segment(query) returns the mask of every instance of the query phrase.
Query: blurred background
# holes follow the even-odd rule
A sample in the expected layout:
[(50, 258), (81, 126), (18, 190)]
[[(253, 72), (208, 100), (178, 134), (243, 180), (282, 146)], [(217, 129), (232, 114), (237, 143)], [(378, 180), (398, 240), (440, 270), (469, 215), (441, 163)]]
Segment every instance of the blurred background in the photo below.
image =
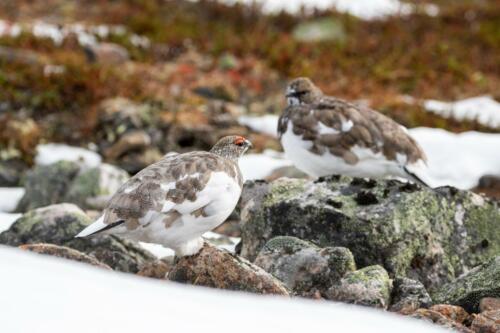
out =
[(465, 0), (399, 1), (395, 0), (249, 1), (82, 0), (78, 1), (50, 0), (45, 1), (3, 0), (0, 4), (0, 185), (3, 196), (0, 210), (25, 210), (18, 207), (26, 172), (36, 165), (44, 165), (63, 159), (77, 159), (93, 166), (105, 161), (133, 174), (170, 151), (207, 150), (221, 136), (235, 133), (248, 136), (256, 148), (241, 162), (247, 179), (301, 176), (281, 155), (275, 132), (276, 120), (284, 105), (283, 89), (288, 79), (307, 75), (327, 93), (373, 107), (413, 130), (412, 134), (426, 150), (432, 175), (438, 185), (452, 185), (500, 197), (500, 136), (500, 68), (500, 2), (492, 0)]

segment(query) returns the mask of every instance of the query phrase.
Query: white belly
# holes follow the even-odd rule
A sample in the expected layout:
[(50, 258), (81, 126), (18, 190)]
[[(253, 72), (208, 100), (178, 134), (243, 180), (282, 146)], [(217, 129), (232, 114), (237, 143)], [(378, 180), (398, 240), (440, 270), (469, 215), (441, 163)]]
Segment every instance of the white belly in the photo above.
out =
[[(165, 213), (154, 212), (148, 217), (149, 221), (142, 220), (141, 222), (145, 227), (140, 226), (135, 230), (127, 232), (128, 236), (140, 241), (156, 243), (175, 249), (192, 240), (198, 238), (206, 232), (213, 229), (225, 221), (233, 211), (238, 201), (241, 194), (241, 188), (235, 179), (222, 172), (214, 172), (203, 190), (197, 194), (197, 198), (194, 202), (188, 201), (178, 204), (173, 205), (170, 211), (175, 211), (182, 215), (178, 218), (170, 227), (166, 228), (164, 222)], [(196, 216), (190, 213), (200, 208), (203, 208), (204, 215)]]
[(302, 140), (302, 138), (293, 133), (291, 122), (289, 121), (287, 130), (281, 139), (281, 141), (286, 157), (294, 163), (296, 167), (311, 176), (318, 177), (336, 174), (358, 177), (379, 178), (388, 176), (403, 177), (407, 177), (403, 169), (404, 161), (388, 161), (383, 154), (379, 153), (375, 154), (370, 150), (365, 148), (353, 147), (352, 152), (358, 157), (359, 161), (355, 165), (347, 164), (344, 159), (327, 152), (322, 155), (315, 154), (309, 151), (312, 146), (312, 142)]

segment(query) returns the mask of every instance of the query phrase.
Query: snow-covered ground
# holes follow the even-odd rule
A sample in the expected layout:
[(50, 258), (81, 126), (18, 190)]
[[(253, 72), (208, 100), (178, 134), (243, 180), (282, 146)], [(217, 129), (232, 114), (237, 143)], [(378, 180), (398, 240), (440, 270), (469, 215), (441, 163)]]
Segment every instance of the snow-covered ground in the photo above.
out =
[(10, 227), (22, 214), (16, 213), (8, 213), (0, 212), (0, 233), (4, 231), (9, 229)]
[(447, 332), (425, 322), (363, 307), (345, 305), (338, 303), (255, 295), (196, 287), (138, 277), (128, 274), (108, 271), (79, 263), (0, 246), (0, 261), (6, 269), (2, 270), (0, 288), (0, 307), (2, 332), (16, 333), (25, 332), (55, 333), (60, 332), (158, 332), (162, 331), (219, 333), (226, 332), (315, 332), (333, 331), (362, 333), (367, 332), (407, 333), (434, 332)]
[(41, 144), (37, 146), (37, 153), (35, 159), (35, 163), (38, 165), (48, 165), (62, 160), (78, 162), (84, 166), (89, 168), (98, 166), (102, 160), (101, 156), (95, 152), (83, 148), (60, 144), (48, 143), (50, 144)]
[[(461, 189), (470, 189), (477, 185), (481, 176), (488, 175), (500, 175), (500, 134), (491, 134), (476, 132), (468, 132), (456, 134), (441, 129), (429, 128), (417, 128), (409, 130), (411, 135), (418, 141), (428, 156), (428, 170), (433, 186), (451, 185)], [(264, 117), (246, 117), (241, 124), (249, 126), (252, 130), (276, 135), (276, 133), (268, 133), (270, 128), (277, 128), (278, 116), (268, 115)], [(261, 178), (268, 175), (273, 169), (272, 164), (263, 165), (255, 162), (256, 178)], [(245, 167), (251, 170), (254, 168), (253, 160)], [(286, 160), (280, 160), (281, 164), (286, 165)]]
[(25, 189), (21, 187), (0, 187), (0, 212), (10, 212), (14, 211), (25, 192)]
[(446, 102), (435, 100), (428, 100), (424, 102), (425, 109), (446, 118), (452, 118), (459, 121), (464, 120), (474, 120), (483, 125), (492, 128), (500, 128), (500, 103), (498, 102), (490, 96), (480, 96), (461, 100), (454, 102)]
[(267, 150), (260, 154), (246, 154), (240, 158), (239, 165), (245, 180), (262, 179), (271, 174), (275, 170), (282, 167), (292, 165), (291, 161), (285, 159), (283, 154), (272, 150)]
[[(303, 7), (307, 12), (314, 9), (325, 10), (334, 8), (340, 12), (347, 13), (365, 20), (377, 19), (392, 15), (406, 15), (410, 14), (416, 10), (415, 6), (407, 3), (403, 3), (398, 0), (285, 0), (221, 0), (219, 1), (231, 4), (239, 2), (244, 3), (257, 3), (262, 4), (264, 12), (271, 13), (276, 13), (281, 11), (285, 11), (293, 14), (299, 12)], [(419, 6), (423, 12), (431, 16), (435, 16), (439, 14), (439, 9), (436, 5), (430, 4)]]

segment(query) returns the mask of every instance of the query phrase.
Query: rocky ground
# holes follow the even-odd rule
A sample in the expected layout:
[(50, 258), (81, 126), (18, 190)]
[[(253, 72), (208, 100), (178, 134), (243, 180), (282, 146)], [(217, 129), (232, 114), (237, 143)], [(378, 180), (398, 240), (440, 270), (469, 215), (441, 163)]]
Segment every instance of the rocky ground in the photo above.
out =
[[(497, 176), (485, 175), (472, 192), (444, 186), (433, 190), (395, 181), (373, 181), (334, 176), (311, 181), (294, 168), (284, 166), (262, 180), (246, 181), (240, 204), (227, 222), (215, 231), (223, 235), (209, 241), (197, 256), (176, 259), (115, 236), (99, 236), (89, 239), (74, 239), (74, 235), (97, 217), (108, 199), (126, 179), (170, 151), (208, 150), (221, 135), (238, 133), (249, 137), (258, 152), (281, 149), (272, 133), (258, 133), (240, 123), (240, 116), (278, 114), (284, 105), (283, 88), (289, 76), (305, 75), (313, 77), (326, 92), (369, 104), (409, 127), (424, 126), (444, 128), (453, 132), (476, 130), (497, 133), (499, 129), (474, 120), (458, 121), (424, 111), (423, 101), (430, 98), (450, 100), (486, 94), (498, 99), (500, 83), (498, 68), (500, 7), (496, 1), (434, 1), (441, 12), (436, 18), (418, 13), (374, 22), (336, 13), (262, 15), (257, 9), (222, 5), (213, 2), (109, 1), (86, 1), (84, 7), (60, 0), (50, 0), (41, 5), (31, 1), (1, 1), (0, 6), (0, 188), (24, 188), (21, 200), (8, 210), (22, 215), (9, 227), (0, 226), (0, 244), (139, 276), (224, 289), (358, 304), (425, 320), (462, 332), (500, 332), (500, 227), (500, 182)], [(84, 159), (54, 158), (54, 147), (43, 153), (43, 144), (57, 142), (87, 148)], [(336, 28), (333, 37), (312, 43), (301, 34), (311, 28), (302, 23)], [(240, 242), (233, 250), (234, 237)]]

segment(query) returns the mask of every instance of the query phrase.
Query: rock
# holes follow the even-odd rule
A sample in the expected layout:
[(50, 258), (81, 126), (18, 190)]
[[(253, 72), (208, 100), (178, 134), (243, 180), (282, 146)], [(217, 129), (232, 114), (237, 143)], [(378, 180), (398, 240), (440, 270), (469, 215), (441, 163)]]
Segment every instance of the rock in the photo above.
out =
[(6, 160), (0, 160), (0, 187), (16, 187), (20, 185), (21, 179), (24, 173), (28, 167), (23, 161), (17, 158), (14, 158)]
[(80, 170), (77, 163), (66, 161), (61, 161), (45, 166), (37, 166), (26, 174), (25, 186), (25, 193), (16, 210), (21, 212), (57, 203), (63, 202), (68, 189), (71, 183)]
[(206, 244), (198, 254), (192, 256), (180, 258), (169, 273), (169, 279), (173, 281), (222, 289), (234, 290), (251, 292), (263, 294), (271, 294), (288, 295), (287, 289), (282, 283), (259, 267), (254, 265), (242, 258), (232, 254), (227, 251), (218, 249), (210, 245)]
[(500, 298), (499, 298), (486, 297), (481, 299), (479, 304), (480, 312), (495, 310), (500, 310)]
[(167, 261), (159, 260), (155, 260), (157, 261), (150, 262), (145, 265), (141, 268), (137, 274), (138, 275), (140, 276), (153, 278), (158, 279), (166, 279), (169, 271), (171, 270), (172, 266), (173, 265), (166, 262)]
[(391, 311), (403, 314), (410, 314), (420, 308), (427, 308), (432, 304), (432, 300), (427, 291), (421, 282), (406, 278), (394, 278), (393, 284), (393, 288), (391, 297), (392, 303), (389, 309)]
[(349, 248), (355, 257), (358, 268), (380, 263), (392, 277), (406, 277), (421, 281), (429, 290), (452, 280), (462, 273), (488, 259), (500, 252), (500, 211), (498, 205), (476, 194), (445, 187), (433, 190), (395, 181), (367, 181), (345, 177), (328, 177), (314, 181), (282, 178), (270, 183), (260, 181), (246, 182), (241, 201), (242, 255), (252, 261), (267, 241), (276, 236), (294, 236), (314, 243), (321, 247), (338, 246)]
[(411, 317), (425, 320), (429, 322), (434, 323), (449, 329), (453, 329), (459, 332), (464, 333), (473, 333), (475, 332), (462, 325), (450, 319), (439, 312), (428, 309), (419, 309), (413, 313)]
[(143, 131), (139, 130), (135, 130), (128, 132), (121, 136), (116, 143), (115, 143), (105, 151), (105, 157), (111, 160), (114, 160), (126, 153), (133, 150), (139, 150), (147, 148), (151, 143), (151, 139), (149, 135)]
[(474, 319), (471, 325), (471, 329), (475, 332), (480, 333), (496, 333), (500, 332), (500, 309), (492, 310), (483, 312), (480, 314), (474, 316)]
[(102, 210), (111, 196), (128, 180), (129, 176), (125, 171), (108, 164), (102, 164), (94, 168), (84, 170), (76, 176), (70, 185), (64, 201), (74, 203), (84, 209), (97, 209)]
[(469, 312), (478, 313), (480, 300), (486, 297), (500, 297), (500, 256), (498, 256), (471, 270), (454, 281), (447, 284), (438, 289), (432, 298), (437, 302), (457, 305), (461, 306)]
[(346, 39), (346, 34), (343, 26), (341, 21), (335, 18), (328, 17), (326, 18), (321, 18), (310, 21), (303, 22), (296, 26), (293, 31), (293, 36), (297, 41), (306, 42), (333, 41), (337, 41), (342, 42)]
[(327, 292), (327, 298), (333, 300), (369, 306), (386, 309), (389, 305), (392, 283), (386, 271), (379, 265), (365, 267), (362, 269), (348, 273), (342, 278), (339, 284), (331, 287)]
[(470, 315), (462, 308), (463, 307), (444, 304), (436, 304), (438, 305), (433, 305), (430, 309), (430, 310), (438, 312), (450, 319), (460, 324), (465, 324), (467, 320), (468, 322)]
[(317, 294), (322, 295), (334, 284), (339, 282), (342, 277), (347, 273), (355, 270), (354, 258), (348, 249), (339, 247), (320, 248), (309, 242), (303, 241), (294, 237), (283, 236), (274, 238), (267, 242), (257, 257), (254, 263), (283, 282), (288, 288), (298, 295), (308, 297), (312, 297)]
[(86, 263), (103, 268), (107, 269), (111, 269), (110, 267), (100, 262), (95, 258), (85, 254), (73, 249), (67, 247), (55, 245), (53, 244), (40, 243), (36, 244), (25, 244), (18, 247), (22, 249), (42, 254), (45, 254), (62, 258), (73, 260), (80, 262)]
[(73, 238), (77, 233), (92, 222), (76, 205), (66, 203), (53, 205), (29, 211), (20, 218), (6, 231), (0, 234), (0, 244), (19, 246), (24, 244), (47, 243), (69, 247), (94, 257), (99, 261), (118, 271), (137, 273), (146, 263), (156, 260), (153, 255), (134, 243), (114, 236), (95, 236), (87, 239)]
[(14, 62), (15, 63), (30, 65), (42, 65), (48, 61), (43, 56), (38, 53), (29, 50), (0, 46), (0, 61), (8, 63)]
[(111, 43), (106, 43), (104, 42), (93, 45), (85, 46), (84, 51), (87, 58), (88, 62), (93, 63), (97, 63), (105, 65), (119, 65), (124, 63), (130, 59), (127, 49), (117, 44)]

